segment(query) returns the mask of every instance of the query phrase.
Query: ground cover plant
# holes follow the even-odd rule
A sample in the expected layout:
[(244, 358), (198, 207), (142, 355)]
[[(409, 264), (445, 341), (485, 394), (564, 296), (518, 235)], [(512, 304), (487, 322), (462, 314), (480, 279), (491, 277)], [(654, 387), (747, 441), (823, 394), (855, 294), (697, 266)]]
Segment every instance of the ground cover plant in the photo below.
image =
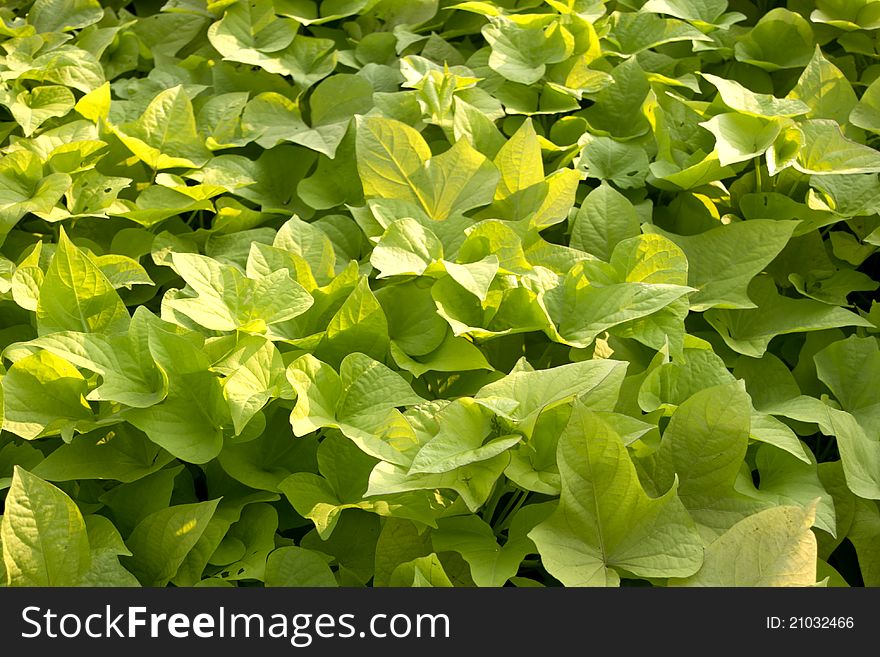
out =
[(875, 302), (880, 244), (880, 1), (572, 0), (472, 1), (424, 0), (10, 0), (0, 8), (0, 409), (0, 582), (10, 586), (747, 586), (880, 586), (880, 310)]

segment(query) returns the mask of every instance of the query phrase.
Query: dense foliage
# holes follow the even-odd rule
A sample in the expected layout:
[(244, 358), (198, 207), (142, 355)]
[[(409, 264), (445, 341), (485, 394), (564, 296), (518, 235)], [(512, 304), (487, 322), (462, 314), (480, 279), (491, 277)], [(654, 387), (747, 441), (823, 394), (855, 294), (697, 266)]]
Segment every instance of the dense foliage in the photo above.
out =
[(513, 0), (457, 3), (444, 0), (10, 0), (0, 8), (0, 346), (2, 353), (0, 583), (26, 585), (582, 586), (880, 585), (880, 311), (874, 301), (880, 240), (880, 1), (794, 0), (786, 4), (735, 0)]

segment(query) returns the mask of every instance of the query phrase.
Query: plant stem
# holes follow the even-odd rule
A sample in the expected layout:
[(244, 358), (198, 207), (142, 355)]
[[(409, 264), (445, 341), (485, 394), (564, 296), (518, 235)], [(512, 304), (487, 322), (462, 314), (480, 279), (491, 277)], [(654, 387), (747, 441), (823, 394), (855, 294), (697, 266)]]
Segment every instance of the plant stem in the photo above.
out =
[(505, 506), (500, 515), (500, 520), (497, 527), (496, 534), (508, 528), (510, 520), (523, 505), (530, 492), (522, 489), (513, 494)]
[(493, 493), (486, 506), (484, 509), (482, 516), (484, 521), (491, 525), (491, 521), (501, 497), (507, 492), (508, 488), (507, 484), (496, 483)]

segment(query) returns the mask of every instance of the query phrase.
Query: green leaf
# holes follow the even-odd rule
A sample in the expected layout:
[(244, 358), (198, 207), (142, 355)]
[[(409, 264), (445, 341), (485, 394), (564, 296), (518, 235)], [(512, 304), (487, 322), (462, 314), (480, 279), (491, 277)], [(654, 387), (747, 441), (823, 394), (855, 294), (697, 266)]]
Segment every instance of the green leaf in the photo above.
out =
[[(832, 496), (825, 490), (819, 478), (815, 460), (806, 463), (781, 450), (766, 445), (761, 447), (756, 451), (755, 461), (760, 478), (757, 498), (771, 501), (777, 506), (793, 505), (807, 507), (814, 502), (818, 502), (814, 524), (818, 528), (826, 531), (833, 536), (837, 533), (835, 506)], [(746, 486), (740, 489), (749, 494), (755, 494), (744, 489), (751, 487)]]
[(503, 546), (499, 546), (491, 527), (477, 516), (469, 515), (443, 519), (438, 522), (438, 528), (432, 535), (432, 545), (437, 552), (452, 551), (460, 553), (470, 566), (471, 574), (477, 586), (492, 587), (501, 587), (519, 571), (522, 560), (536, 548), (526, 534), (548, 514), (551, 509), (546, 505), (531, 505), (522, 509), (514, 518), (506, 541)]
[(647, 153), (639, 146), (628, 143), (622, 143), (607, 137), (595, 137), (587, 133), (578, 141), (583, 147), (577, 164), (579, 169), (585, 171), (588, 178), (597, 178), (603, 181), (608, 181), (622, 189), (638, 188), (644, 184), (648, 171), (649, 162)]
[(129, 313), (113, 286), (94, 261), (70, 241), (62, 230), (58, 246), (41, 285), (36, 313), (38, 329), (41, 335), (61, 331), (75, 331), (87, 333), (105, 332), (110, 333), (127, 331), (130, 321)]
[(99, 497), (100, 501), (105, 505), (107, 513), (121, 533), (127, 536), (147, 516), (168, 506), (170, 502), (176, 479), (183, 469), (182, 464), (177, 466), (160, 469), (133, 482), (116, 485)]
[(77, 424), (92, 419), (92, 410), (85, 398), (88, 388), (88, 383), (79, 371), (68, 362), (46, 351), (39, 351), (14, 363), (2, 379), (5, 414), (3, 428), (28, 440), (59, 433), (69, 441)]
[[(518, 435), (509, 435), (488, 439), (491, 428), (489, 414), (471, 400), (465, 399), (452, 402), (438, 414), (437, 420), (440, 425), (440, 431), (416, 452), (409, 467), (408, 474), (446, 473), (474, 463), (491, 459), (506, 451), (518, 443), (522, 438)], [(443, 430), (447, 426), (456, 426), (455, 432)]]
[(229, 373), (223, 383), (223, 392), (228, 403), (236, 434), (241, 434), (255, 415), (273, 398), (292, 396), (284, 374), (285, 370), (281, 355), (271, 341), (255, 336), (248, 336), (239, 343), (236, 350), (225, 360), (223, 366)]
[(728, 7), (726, 0), (650, 0), (644, 4), (642, 10), (666, 14), (688, 21), (700, 28), (725, 25), (745, 18), (736, 12), (729, 14), (723, 14)]
[(735, 55), (738, 60), (769, 71), (807, 66), (813, 53), (813, 32), (808, 22), (798, 14), (785, 8), (774, 8), (762, 16), (757, 23), (735, 46)]
[(13, 476), (12, 484), (6, 496), (5, 511), (0, 524), (3, 558), (8, 586), (76, 586), (88, 571), (91, 563), (89, 538), (83, 517), (76, 505), (63, 491), (16, 466)]
[(174, 268), (189, 286), (179, 294), (166, 298), (165, 306), (175, 312), (179, 312), (207, 329), (223, 331), (241, 330), (263, 334), (269, 326), (292, 319), (304, 313), (313, 303), (313, 299), (300, 284), (291, 278), (287, 270), (275, 271), (265, 276), (254, 279), (245, 276), (235, 267), (223, 264), (209, 257), (191, 253), (172, 253), (171, 260)]
[[(650, 236), (639, 236), (619, 242), (612, 251), (610, 268), (606, 269), (583, 262), (578, 263), (568, 272), (559, 285), (546, 293), (544, 299), (548, 312), (566, 343), (585, 348), (607, 329), (651, 315), (692, 291), (690, 287), (684, 285), (687, 265), (683, 253), (671, 241)], [(602, 277), (593, 277), (601, 269)]]
[(458, 263), (443, 261), (443, 266), (452, 279), (462, 287), (483, 302), (487, 299), (490, 287), (499, 270), (499, 263), (497, 255), (491, 254), (475, 262), (463, 263)]
[(104, 12), (98, 0), (36, 0), (28, 13), (28, 21), (40, 32), (66, 32), (83, 28), (99, 21), (103, 16)]
[(572, 225), (571, 247), (579, 249), (606, 261), (610, 260), (613, 251), (617, 244), (626, 239), (638, 236), (640, 231), (640, 218), (632, 204), (628, 199), (608, 185), (603, 183), (596, 189), (590, 192), (579, 209)]
[(675, 484), (662, 497), (652, 498), (645, 493), (619, 436), (583, 404), (577, 402), (569, 422), (559, 440), (558, 455), (562, 491), (558, 506), (551, 516), (529, 532), (548, 571), (566, 586), (612, 586), (620, 584), (620, 569), (642, 577), (682, 577), (696, 573), (702, 562), (702, 546), (692, 521), (678, 498)]
[(189, 552), (195, 545), (205, 530), (217, 506), (219, 500), (170, 506), (149, 515), (141, 521), (126, 540), (126, 545), (133, 555), (122, 559), (123, 565), (136, 576), (143, 586), (165, 586), (175, 575)]
[(880, 510), (874, 502), (857, 499), (853, 521), (848, 537), (855, 548), (858, 557), (860, 569), (865, 586), (875, 587), (880, 579), (880, 561), (877, 557), (877, 547), (880, 542)]
[(333, 364), (341, 363), (348, 355), (357, 352), (376, 360), (384, 360), (389, 344), (387, 320), (381, 306), (369, 286), (367, 278), (363, 277), (327, 325), (325, 335), (316, 352), (317, 356)]
[(806, 119), (824, 119), (833, 120), (844, 126), (858, 100), (850, 83), (839, 69), (826, 59), (818, 45), (813, 56), (801, 75), (796, 85), (789, 93), (787, 97), (803, 101), (810, 108), (806, 115)]
[(880, 153), (874, 149), (846, 138), (835, 121), (824, 119), (815, 119), (800, 124), (799, 128), (803, 136), (803, 143), (792, 166), (800, 172), (814, 175), (874, 173), (880, 172)]
[(699, 311), (714, 307), (727, 308), (755, 308), (755, 303), (748, 294), (749, 282), (766, 267), (784, 248), (796, 226), (795, 222), (769, 220), (752, 220), (727, 224), (692, 236), (676, 235), (649, 226), (648, 230), (663, 235), (677, 244), (688, 258), (688, 284), (699, 290), (690, 297), (691, 309)]
[(139, 581), (119, 563), (118, 556), (131, 556), (118, 531), (111, 521), (103, 516), (94, 514), (85, 516), (85, 521), (90, 550), (91, 564), (89, 570), (85, 572), (79, 582), (77, 586), (114, 587), (139, 587)]
[(831, 390), (843, 409), (852, 414), (865, 430), (868, 435), (875, 435), (880, 427), (880, 396), (872, 386), (865, 386), (862, 382), (872, 380), (874, 376), (880, 375), (880, 349), (875, 338), (868, 337), (862, 338), (855, 336), (835, 342), (818, 352), (814, 357), (818, 377)]
[(25, 64), (24, 70), (19, 73), (18, 80), (32, 80), (44, 83), (53, 83), (73, 88), (85, 93), (89, 93), (102, 85), (105, 81), (104, 73), (98, 59), (88, 51), (69, 45), (64, 45), (50, 50), (41, 54)]
[[(303, 273), (300, 259), (304, 261), (317, 284), (324, 285), (330, 282), (335, 276), (335, 266), (337, 257), (334, 251), (334, 246), (327, 233), (315, 224), (308, 223), (294, 216), (283, 224), (275, 236), (272, 246), (299, 258), (294, 258), (295, 267), (290, 272), (297, 280), (308, 277)], [(269, 266), (262, 270), (250, 269), (261, 277), (273, 273), (274, 267)], [(258, 243), (253, 244), (249, 258), (249, 264), (255, 247), (263, 247)], [(264, 252), (268, 254), (268, 250), (260, 248)]]
[(259, 95), (248, 103), (242, 115), (242, 128), (248, 140), (254, 140), (266, 149), (285, 141), (297, 143), (322, 153), (329, 157), (333, 157), (347, 130), (347, 125), (343, 123), (332, 123), (324, 126), (310, 127), (304, 121), (298, 104), (275, 92), (267, 92)]
[(456, 213), (463, 212), (491, 202), (499, 175), (493, 164), (477, 151), (465, 140), (459, 140), (447, 151), (431, 159), (413, 175), (413, 184), (422, 191), (418, 194), (422, 205), (430, 217), (439, 220), (443, 220)]
[(363, 452), (354, 442), (336, 433), (324, 439), (318, 449), (318, 465), (321, 475), (299, 472), (293, 474), (278, 485), (298, 513), (313, 521), (320, 537), (325, 541), (334, 530), (343, 512), (349, 509), (360, 509), (384, 516), (409, 518), (434, 525), (427, 496), (416, 493), (384, 496), (378, 499), (364, 499), (369, 475), (377, 460)]
[(880, 182), (875, 174), (860, 174), (852, 175), (846, 174), (836, 175), (835, 174), (811, 177), (811, 187), (821, 193), (821, 197), (817, 198), (813, 205), (822, 204), (836, 214), (849, 217), (872, 214), (880, 199)]
[(296, 22), (289, 19), (277, 19), (271, 0), (257, 0), (245, 3), (232, 3), (225, 11), (221, 19), (210, 26), (207, 32), (208, 40), (225, 59), (262, 67), (273, 73), (284, 73), (276, 54), (290, 45), (297, 31)]
[(661, 489), (676, 481), (680, 481), (679, 494), (683, 503), (698, 524), (716, 535), (725, 530), (746, 515), (767, 505), (750, 499), (734, 490), (734, 485), (745, 458), (749, 440), (751, 408), (749, 398), (737, 381), (705, 389), (689, 397), (673, 414), (665, 431), (656, 457), (654, 479)]
[[(237, 547), (235, 554), (236, 559), (231, 563), (226, 563), (220, 574), (230, 580), (265, 580), (268, 556), (276, 548), (275, 537), (279, 527), (278, 513), (272, 505), (258, 502), (267, 499), (274, 501), (276, 496), (252, 496), (257, 503), (244, 505), (239, 516), (230, 528), (223, 540)], [(210, 556), (209, 562), (214, 563), (228, 561), (229, 556), (222, 557), (222, 544)], [(195, 563), (188, 563), (192, 570), (196, 570)]]
[[(505, 475), (523, 489), (554, 496), (560, 493), (560, 478), (556, 456), (559, 437), (567, 424), (571, 414), (571, 404), (552, 406), (540, 414), (528, 437), (510, 451), (511, 458), (510, 463), (505, 470)], [(597, 414), (602, 415), (600, 410)]]
[(836, 435), (847, 484), (853, 492), (862, 497), (872, 499), (880, 499), (880, 482), (877, 475), (877, 467), (880, 462), (880, 443), (866, 434), (851, 415), (823, 405), (824, 416), (820, 414), (816, 419), (820, 420), (820, 427), (825, 434)]
[(810, 107), (806, 101), (797, 96), (790, 98), (781, 99), (769, 94), (757, 93), (752, 91), (735, 80), (730, 80), (707, 73), (701, 73), (702, 77), (715, 86), (724, 104), (737, 112), (748, 115), (767, 118), (800, 116), (809, 113)]
[(153, 285), (154, 283), (144, 268), (135, 260), (123, 255), (107, 254), (94, 258), (95, 262), (116, 290), (123, 288), (131, 290), (133, 285)]
[(332, 557), (339, 566), (339, 572), (353, 577), (358, 585), (366, 584), (374, 577), (376, 548), (382, 522), (391, 522), (393, 517), (386, 521), (381, 520), (374, 514), (352, 510), (340, 516), (340, 520), (332, 535), (326, 541), (322, 540), (316, 531), (306, 534), (300, 544), (301, 546)]
[[(87, 394), (89, 400), (114, 401), (134, 407), (145, 408), (159, 402), (166, 396), (168, 384), (162, 373), (153, 360), (143, 334), (139, 336), (135, 329), (128, 334), (117, 334), (106, 336), (94, 333), (80, 333), (69, 331), (56, 332), (31, 341), (26, 346), (43, 349), (76, 366), (94, 372), (102, 377), (102, 383)], [(132, 325), (141, 326), (137, 316)]]
[(465, 101), (461, 97), (456, 95), (453, 99), (453, 134), (456, 139), (467, 139), (476, 149), (490, 158), (494, 158), (500, 149), (506, 142), (504, 137), (489, 117), (481, 110)]
[(700, 125), (713, 134), (716, 140), (715, 148), (720, 166), (726, 166), (760, 157), (775, 141), (781, 130), (780, 121), (735, 113), (723, 113), (715, 116)]
[(270, 554), (266, 563), (265, 586), (302, 587), (336, 587), (337, 583), (335, 578), (324, 558), (316, 552), (299, 547), (290, 546), (278, 548)]
[(417, 130), (397, 121), (375, 117), (357, 119), (357, 165), (365, 195), (410, 201), (424, 206), (412, 178), (432, 155), (428, 146)]
[(363, 198), (362, 182), (358, 176), (355, 153), (355, 130), (351, 124), (336, 149), (335, 157), (331, 159), (324, 155), (319, 156), (317, 168), (313, 174), (300, 181), (297, 186), (297, 194), (311, 207), (317, 209), (330, 209), (342, 203), (361, 203)]
[(389, 585), (397, 587), (452, 587), (453, 585), (445, 571), (437, 555), (433, 553), (426, 556), (417, 558), (409, 562), (402, 563), (395, 568), (391, 574)]
[(745, 355), (758, 358), (764, 354), (773, 338), (779, 335), (808, 331), (815, 331), (844, 326), (869, 326), (869, 322), (854, 313), (810, 299), (792, 299), (779, 294), (772, 280), (766, 276), (757, 276), (749, 286), (748, 294), (757, 307), (752, 309), (736, 310), (710, 309), (703, 315), (730, 348)]
[(409, 474), (407, 467), (388, 462), (383, 462), (376, 465), (370, 474), (369, 485), (364, 497), (383, 496), (412, 491), (432, 491), (438, 489), (447, 489), (455, 491), (470, 511), (475, 512), (487, 501), (498, 479), (510, 461), (508, 454), (503, 453), (491, 458), (474, 462), (446, 473), (423, 473)]
[(762, 511), (743, 519), (706, 547), (704, 565), (694, 576), (680, 580), (670, 580), (670, 585), (681, 586), (752, 587), (791, 586), (813, 586), (816, 579), (816, 539), (811, 530), (815, 512), (815, 507), (780, 506)]
[(124, 423), (111, 430), (98, 430), (74, 438), (71, 443), (58, 447), (33, 469), (34, 474), (49, 481), (67, 481), (81, 479), (110, 479), (126, 482), (132, 482), (159, 470), (173, 460), (169, 454), (151, 442), (140, 432)]
[(13, 300), (21, 307), (34, 312), (38, 305), (39, 289), (45, 277), (44, 272), (40, 265), (40, 259), (42, 252), (42, 242), (38, 242), (33, 249), (17, 266), (11, 276), (10, 289)]
[(110, 83), (106, 82), (93, 91), (90, 91), (77, 101), (74, 109), (86, 118), (92, 121), (96, 121), (99, 119), (107, 119), (110, 115)]
[(413, 219), (406, 218), (393, 222), (386, 230), (373, 250), (369, 261), (379, 272), (380, 277), (399, 275), (423, 275), (428, 267), (443, 256), (442, 243), (432, 232)]
[(618, 13), (611, 31), (607, 38), (617, 47), (610, 51), (626, 55), (634, 55), (645, 50), (669, 43), (681, 41), (712, 41), (701, 32), (684, 22), (672, 19), (662, 19), (647, 13)]
[(196, 117), (198, 132), (205, 140), (205, 144), (210, 150), (214, 151), (237, 146), (244, 146), (251, 141), (249, 136), (245, 136), (241, 122), (241, 115), (248, 100), (248, 94), (244, 92), (232, 92), (215, 96), (207, 100), (197, 113)]
[(572, 363), (546, 370), (529, 371), (519, 370), (481, 388), (474, 397), (474, 401), (500, 416), (528, 427), (545, 408), (576, 398), (594, 410), (614, 410), (626, 370), (626, 363), (609, 359)]
[(549, 23), (543, 16), (530, 23), (526, 22), (518, 23), (505, 17), (488, 15), (489, 23), (482, 28), (482, 34), (491, 47), (491, 53), (488, 60), (489, 67), (510, 81), (526, 85), (532, 84), (540, 80), (544, 75), (547, 65), (564, 61), (573, 53), (575, 44), (573, 35), (558, 23)]
[(321, 80), (333, 72), (337, 63), (337, 54), (334, 41), (329, 39), (308, 37), (298, 35), (290, 46), (281, 53), (280, 60), (280, 70), (276, 69), (280, 73), (291, 75), (297, 84), (307, 88)]
[(291, 363), (287, 370), (287, 378), (297, 393), (297, 402), (290, 416), (291, 424), (296, 435), (303, 436), (322, 427), (337, 427), (368, 454), (397, 463), (408, 463), (400, 452), (414, 441), (397, 408), (425, 401), (415, 393), (400, 375), (362, 353), (352, 353), (344, 358), (338, 374), (328, 365), (309, 355), (302, 356)]
[(382, 306), (388, 322), (388, 333), (393, 345), (412, 356), (425, 356), (437, 350), (446, 341), (448, 333), (448, 325), (436, 312), (436, 308), (429, 289), (413, 282), (380, 290), (377, 298)]
[(828, 405), (819, 399), (802, 395), (791, 399), (776, 401), (766, 407), (767, 412), (800, 421), (815, 423), (825, 436), (836, 436), (840, 459), (847, 485), (855, 494), (867, 499), (880, 499), (880, 480), (877, 475), (880, 458), (880, 442), (869, 437), (853, 415)]
[(278, 485), (293, 472), (309, 471), (317, 467), (315, 463), (315, 452), (318, 442), (313, 438), (295, 438), (290, 429), (287, 413), (278, 413), (267, 422), (267, 429), (258, 438), (237, 444), (227, 442), (217, 458), (221, 466), (230, 476), (251, 488), (275, 492), (279, 490)]
[(664, 407), (675, 407), (681, 405), (693, 395), (704, 389), (733, 382), (735, 377), (727, 370), (724, 362), (715, 352), (703, 345), (695, 346), (684, 346), (680, 355), (674, 356), (670, 362), (664, 362), (649, 371), (642, 381), (639, 389), (638, 402), (643, 411), (651, 412)]
[(49, 85), (37, 87), (30, 91), (23, 91), (16, 96), (14, 103), (10, 106), (10, 111), (15, 119), (22, 127), (25, 136), (29, 137), (44, 123), (51, 118), (63, 117), (74, 108), (75, 99), (70, 90), (62, 86)]
[(810, 19), (815, 22), (827, 24), (846, 31), (862, 29), (869, 30), (877, 29), (880, 25), (875, 9), (869, 0), (846, 1), (824, 0), (817, 0), (816, 9), (811, 12)]
[(880, 82), (874, 80), (864, 91), (858, 101), (852, 108), (848, 120), (854, 126), (876, 133), (880, 130)]
[(29, 471), (33, 470), (44, 458), (42, 452), (27, 443), (7, 440), (5, 445), (0, 450), (0, 490), (8, 489), (12, 481), (12, 476), (17, 466)]
[(376, 545), (374, 585), (381, 587), (390, 586), (391, 574), (397, 566), (418, 557), (425, 556), (432, 553), (429, 534), (420, 533), (417, 525), (411, 521), (391, 518), (384, 523)]
[(443, 372), (448, 372), (482, 370), (493, 370), (481, 350), (465, 338), (459, 338), (448, 332), (442, 343), (433, 351), (423, 356), (411, 357), (398, 347), (396, 342), (392, 341), (390, 350), (395, 363), (403, 370), (408, 372), (414, 376), (419, 377), (430, 371)]
[(367, 113), (373, 105), (373, 88), (368, 81), (361, 77), (350, 74), (337, 74), (326, 79), (316, 86), (309, 100), (312, 126), (330, 125), (342, 122), (347, 123), (353, 116)]
[[(880, 2), (866, 0), (766, 3), (705, 0), (439, 2), (432, 0), (11, 0), (0, 9), (0, 514), (17, 469), (59, 486), (64, 502), (31, 506), (37, 516), (74, 506), (87, 547), (82, 571), (61, 582), (71, 586), (537, 586), (597, 584), (872, 586), (880, 580), (880, 396), (880, 304), (873, 301), (880, 234), (880, 83), (876, 83)], [(759, 570), (777, 535), (794, 536), (791, 556), (810, 530), (817, 536), (814, 555), (793, 565), (794, 582), (765, 582)], [(0, 585), (10, 583), (7, 546), (0, 521)], [(788, 527), (787, 513), (815, 514), (810, 529)]]
[(181, 84), (161, 92), (155, 96), (137, 120), (113, 128), (114, 132), (128, 149), (148, 166), (154, 170), (158, 170), (179, 167), (200, 167), (210, 159), (210, 153), (198, 135), (192, 102)]
[(702, 149), (696, 153), (700, 158), (695, 157), (689, 158), (683, 163), (662, 159), (657, 159), (648, 166), (653, 179), (651, 183), (660, 188), (678, 191), (695, 189), (712, 182), (733, 175), (733, 169), (720, 166), (718, 155), (714, 150), (704, 157)]
[(166, 374), (169, 381), (168, 395), (161, 403), (147, 408), (134, 408), (126, 410), (125, 419), (142, 431), (153, 441), (177, 457), (195, 463), (204, 463), (216, 457), (221, 450), (223, 425), (229, 422), (229, 412), (218, 378), (208, 370), (210, 364), (199, 343), (168, 330), (169, 326), (154, 318), (148, 330), (149, 349), (153, 358)]
[(365, 195), (407, 201), (420, 205), (433, 219), (442, 220), (457, 212), (461, 212), (491, 202), (499, 176), (494, 166), (465, 140), (459, 140), (447, 151), (433, 158), (427, 145), (415, 130), (397, 121), (371, 117), (358, 120), (357, 137), (358, 171), (362, 181)]
[(598, 92), (594, 97), (595, 103), (583, 112), (583, 116), (593, 128), (592, 133), (624, 140), (632, 139), (646, 133), (651, 127), (641, 110), (641, 106), (650, 90), (648, 79), (634, 56), (618, 64), (610, 73), (615, 83)]
[(540, 143), (531, 121), (528, 118), (500, 149), (494, 159), (494, 163), (502, 176), (495, 191), (495, 198), (501, 200), (544, 181), (543, 166)]
[(783, 422), (770, 415), (759, 413), (753, 413), (751, 418), (750, 437), (754, 440), (772, 445), (792, 455), (802, 462), (809, 463), (810, 460), (804, 447), (793, 431)]

